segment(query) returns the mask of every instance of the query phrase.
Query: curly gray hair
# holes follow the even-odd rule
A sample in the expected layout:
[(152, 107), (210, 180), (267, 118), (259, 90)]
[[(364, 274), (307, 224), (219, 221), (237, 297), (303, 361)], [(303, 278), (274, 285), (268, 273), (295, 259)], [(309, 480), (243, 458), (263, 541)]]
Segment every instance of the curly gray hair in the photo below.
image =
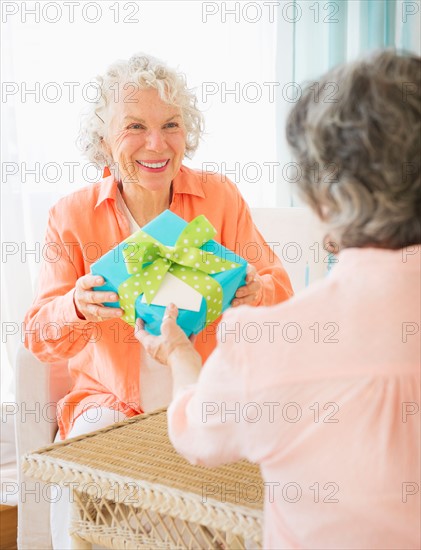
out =
[(154, 57), (143, 53), (133, 55), (128, 61), (121, 60), (112, 64), (103, 76), (97, 76), (96, 80), (99, 88), (98, 100), (90, 104), (90, 108), (82, 118), (78, 142), (81, 149), (91, 162), (95, 163), (102, 167), (113, 165), (113, 160), (107, 156), (102, 142), (107, 132), (107, 110), (109, 106), (116, 98), (116, 85), (118, 90), (128, 84), (134, 84), (141, 89), (156, 88), (162, 100), (170, 104), (180, 107), (186, 129), (186, 155), (191, 156), (197, 148), (203, 129), (203, 117), (197, 106), (197, 100), (193, 91), (187, 88), (185, 75), (170, 68), (166, 64)]
[[(316, 97), (314, 84), (308, 86), (291, 112), (287, 122), (287, 140), (300, 166), (302, 175), (298, 185), (299, 193), (327, 225), (330, 239), (340, 247), (359, 247), (370, 246), (393, 249), (421, 243), (420, 129), (421, 99), (420, 92), (421, 58), (410, 54), (398, 54), (391, 50), (385, 50), (353, 63), (339, 66), (327, 73), (319, 82), (320, 97)], [(336, 85), (336, 97), (332, 97), (332, 85)]]

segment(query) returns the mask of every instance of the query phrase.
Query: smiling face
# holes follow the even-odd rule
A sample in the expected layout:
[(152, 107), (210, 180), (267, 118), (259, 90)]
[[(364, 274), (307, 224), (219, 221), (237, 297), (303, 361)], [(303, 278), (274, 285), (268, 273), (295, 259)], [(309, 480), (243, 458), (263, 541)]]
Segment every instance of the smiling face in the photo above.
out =
[(138, 185), (150, 191), (157, 191), (168, 192), (173, 179), (179, 171), (185, 152), (186, 132), (180, 108), (166, 103), (160, 98), (157, 89), (141, 89), (133, 94), (133, 85), (128, 85), (122, 94), (119, 102), (110, 105), (108, 133), (104, 140), (104, 146), (113, 159), (118, 165), (119, 177), (124, 185)]

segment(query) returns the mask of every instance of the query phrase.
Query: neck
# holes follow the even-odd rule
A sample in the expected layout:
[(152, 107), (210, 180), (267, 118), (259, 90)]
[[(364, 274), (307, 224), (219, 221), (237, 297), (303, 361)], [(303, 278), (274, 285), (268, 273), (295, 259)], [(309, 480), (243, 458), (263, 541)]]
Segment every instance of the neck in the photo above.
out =
[(121, 181), (118, 185), (123, 199), (130, 212), (137, 223), (141, 228), (165, 210), (169, 208), (172, 197), (172, 184), (164, 191), (157, 192), (148, 190), (136, 184), (122, 184)]

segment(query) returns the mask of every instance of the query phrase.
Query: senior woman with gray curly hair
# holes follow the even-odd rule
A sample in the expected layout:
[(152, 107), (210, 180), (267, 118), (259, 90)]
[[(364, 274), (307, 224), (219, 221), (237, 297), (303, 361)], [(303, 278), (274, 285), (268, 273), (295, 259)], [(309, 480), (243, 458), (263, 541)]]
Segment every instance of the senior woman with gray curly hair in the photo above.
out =
[[(241, 251), (251, 241), (259, 248), (259, 256), (250, 262), (245, 285), (238, 289), (232, 304), (269, 305), (285, 300), (292, 295), (289, 277), (254, 225), (247, 205), (234, 184), (219, 175), (192, 170), (181, 164), (185, 155), (191, 155), (197, 147), (202, 129), (202, 116), (197, 107), (195, 95), (187, 88), (184, 76), (153, 57), (141, 54), (111, 66), (103, 77), (98, 78), (101, 95), (84, 120), (80, 140), (87, 157), (106, 169), (106, 177), (96, 184), (86, 187), (59, 201), (50, 211), (46, 240), (54, 243), (60, 252), (58, 261), (44, 262), (40, 274), (38, 294), (25, 319), (26, 346), (40, 359), (49, 362), (67, 358), (74, 384), (72, 389), (58, 404), (59, 433), (62, 439), (97, 429), (118, 420), (167, 405), (171, 398), (171, 372), (148, 357), (133, 335), (133, 328), (121, 320), (122, 308), (105, 307), (102, 303), (118, 301), (118, 294), (92, 289), (104, 284), (104, 280), (90, 274), (89, 245), (93, 243), (103, 254), (168, 208), (188, 222), (203, 213), (217, 230), (216, 239), (231, 250)], [(216, 323), (200, 334), (195, 345), (204, 361), (215, 346)], [(59, 520), (52, 521), (54, 547), (63, 548), (69, 543)], [(48, 333), (53, 324), (54, 334)]]
[[(319, 81), (320, 97), (314, 97), (314, 86), (308, 87), (288, 117), (287, 138), (302, 169), (301, 195), (325, 223), (329, 236), (339, 247), (338, 262), (329, 276), (285, 303), (252, 312), (247, 306), (224, 314), (228, 334), (201, 369), (201, 358), (176, 324), (177, 308), (169, 305), (159, 338), (145, 333), (139, 320), (138, 337), (147, 350), (172, 369), (174, 382), (174, 399), (168, 410), (169, 433), (174, 446), (192, 462), (212, 466), (245, 458), (260, 464), (266, 488), (263, 548), (366, 549), (420, 549), (420, 305), (421, 203), (420, 170), (421, 58), (387, 51), (367, 59), (333, 69)], [(257, 341), (231, 339), (229, 330), (251, 322), (277, 327), (272, 334)], [(285, 340), (284, 328), (294, 322), (300, 338)], [(327, 95), (334, 81), (339, 88), (333, 102)]]

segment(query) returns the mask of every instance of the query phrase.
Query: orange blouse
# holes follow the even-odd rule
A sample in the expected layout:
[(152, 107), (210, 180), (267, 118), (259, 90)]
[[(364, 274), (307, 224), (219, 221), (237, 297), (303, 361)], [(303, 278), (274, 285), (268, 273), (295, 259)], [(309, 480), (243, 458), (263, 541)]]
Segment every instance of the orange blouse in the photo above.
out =
[[(134, 329), (120, 319), (110, 319), (99, 323), (83, 320), (77, 316), (73, 302), (74, 287), (78, 278), (90, 272), (91, 264), (130, 235), (129, 222), (117, 206), (117, 183), (111, 175), (97, 183), (83, 188), (62, 199), (51, 209), (47, 231), (44, 263), (41, 268), (38, 292), (33, 304), (25, 316), (25, 346), (41, 360), (48, 362), (69, 359), (69, 368), (74, 384), (72, 389), (58, 404), (58, 420), (61, 438), (65, 438), (71, 429), (74, 419), (90, 407), (105, 407), (114, 408), (129, 416), (140, 414), (139, 395), (140, 344), (134, 336)], [(287, 299), (293, 294), (288, 275), (253, 223), (249, 209), (235, 185), (218, 174), (207, 174), (182, 166), (173, 183), (173, 195), (170, 209), (188, 222), (203, 213), (217, 229), (215, 240), (244, 257), (251, 264), (255, 266), (264, 283), (263, 297), (258, 305), (272, 305)], [(218, 320), (197, 336), (195, 346), (205, 361), (215, 346)]]

